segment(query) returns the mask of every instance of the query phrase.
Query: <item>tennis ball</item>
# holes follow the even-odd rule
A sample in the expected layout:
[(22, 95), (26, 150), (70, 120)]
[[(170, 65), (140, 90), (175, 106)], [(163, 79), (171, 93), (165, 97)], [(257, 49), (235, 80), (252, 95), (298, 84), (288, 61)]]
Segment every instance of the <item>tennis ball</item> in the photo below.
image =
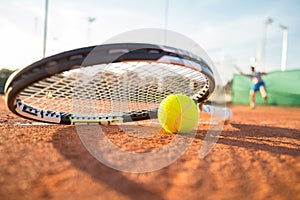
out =
[(183, 94), (172, 94), (168, 96), (167, 96), (160, 104), (158, 111), (158, 119), (162, 127), (169, 133), (187, 133), (191, 131), (195, 126), (198, 121), (198, 114), (197, 107), (194, 101), (189, 97)]

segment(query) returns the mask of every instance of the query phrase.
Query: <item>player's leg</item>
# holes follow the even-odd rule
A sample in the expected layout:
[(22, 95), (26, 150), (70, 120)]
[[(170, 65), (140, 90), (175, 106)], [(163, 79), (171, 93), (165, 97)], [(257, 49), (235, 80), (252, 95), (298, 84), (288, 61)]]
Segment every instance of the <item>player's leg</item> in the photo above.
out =
[(260, 86), (257, 82), (257, 84), (252, 85), (252, 87), (250, 91), (250, 108), (254, 109), (256, 105), (255, 102), (255, 95), (257, 91), (259, 91)]
[(255, 104), (255, 97), (256, 91), (252, 89), (250, 91), (250, 108), (254, 109), (256, 105)]
[(263, 98), (266, 103), (267, 101), (267, 92), (265, 86), (265, 85), (266, 84), (262, 83), (259, 88), (261, 95)]

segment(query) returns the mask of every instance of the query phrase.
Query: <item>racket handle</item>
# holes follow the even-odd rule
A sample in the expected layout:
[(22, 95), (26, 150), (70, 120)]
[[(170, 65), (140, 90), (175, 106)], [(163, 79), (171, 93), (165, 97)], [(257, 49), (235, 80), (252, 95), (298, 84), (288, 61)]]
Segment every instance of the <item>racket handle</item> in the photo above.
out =
[(232, 113), (230, 109), (228, 108), (222, 108), (209, 105), (203, 105), (202, 110), (204, 112), (211, 115), (214, 119), (222, 121), (229, 121), (232, 117)]

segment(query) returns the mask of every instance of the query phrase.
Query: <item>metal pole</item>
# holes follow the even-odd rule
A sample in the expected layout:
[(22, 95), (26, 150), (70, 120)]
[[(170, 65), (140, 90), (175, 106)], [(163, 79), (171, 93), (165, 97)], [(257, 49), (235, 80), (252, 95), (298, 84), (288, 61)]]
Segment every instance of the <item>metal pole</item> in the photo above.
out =
[(263, 37), (261, 47), (261, 54), (260, 59), (261, 57), (261, 64), (260, 62), (262, 70), (263, 71), (265, 71), (265, 67), (266, 53), (266, 44), (267, 32), (267, 28), (269, 24), (273, 23), (273, 19), (271, 18), (266, 18), (268, 19), (264, 22)]
[(87, 35), (88, 45), (90, 43), (91, 33), (91, 26), (94, 21), (95, 23), (96, 18), (94, 17), (88, 17), (88, 26)]
[(43, 57), (44, 59), (46, 52), (47, 38), (47, 34), (48, 18), (48, 0), (45, 0), (45, 9), (44, 24), (44, 30), (43, 45)]
[(288, 34), (288, 30), (286, 26), (280, 25), (279, 25), (282, 30), (283, 30), (283, 34), (282, 49), (281, 64), (281, 71), (285, 71), (287, 67), (287, 50)]
[(164, 42), (166, 46), (167, 38), (167, 32), (168, 20), (168, 16), (169, 12), (168, 14), (169, 8), (169, 0), (166, 0), (165, 9), (164, 24), (164, 30), (165, 28), (164, 33)]

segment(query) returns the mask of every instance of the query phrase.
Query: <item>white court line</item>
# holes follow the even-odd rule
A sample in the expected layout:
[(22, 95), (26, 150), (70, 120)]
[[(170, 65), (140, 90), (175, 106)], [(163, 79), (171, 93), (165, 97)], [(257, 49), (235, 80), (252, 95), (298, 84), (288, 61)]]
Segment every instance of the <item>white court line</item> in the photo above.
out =
[(18, 122), (15, 122), (14, 125), (19, 126), (35, 126), (50, 125), (56, 125), (58, 124), (54, 124), (39, 122), (25, 123)]

